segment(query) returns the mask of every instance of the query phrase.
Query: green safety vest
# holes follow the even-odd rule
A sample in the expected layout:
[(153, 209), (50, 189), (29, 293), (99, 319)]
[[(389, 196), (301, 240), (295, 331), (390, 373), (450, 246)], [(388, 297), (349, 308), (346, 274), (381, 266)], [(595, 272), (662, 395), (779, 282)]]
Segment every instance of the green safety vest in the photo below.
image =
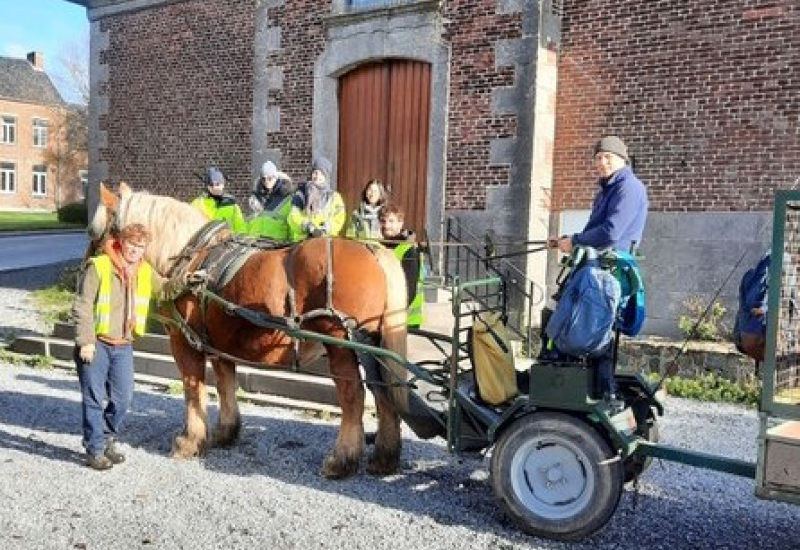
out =
[[(95, 305), (95, 333), (99, 335), (108, 334), (110, 330), (111, 300), (111, 288), (113, 276), (113, 265), (109, 256), (104, 254), (91, 259), (98, 273), (99, 279), (99, 287), (97, 299)], [(152, 291), (152, 270), (149, 264), (142, 261), (137, 272), (137, 285), (135, 295), (135, 302), (136, 324), (133, 330), (134, 334), (141, 335), (145, 333), (146, 323)]]
[(211, 220), (226, 221), (234, 233), (245, 233), (247, 230), (247, 225), (243, 217), (240, 207), (235, 203), (218, 206), (215, 198), (204, 194), (194, 199), (190, 204), (201, 211)]
[[(418, 264), (419, 266), (417, 274), (409, 273), (407, 267), (409, 261), (406, 257), (407, 254), (419, 254), (415, 243), (400, 243), (394, 249), (394, 255), (402, 264), (406, 275), (409, 291), (409, 302), (407, 320), (407, 324), (412, 327), (420, 327), (424, 321), (424, 315), (423, 306), (424, 302), (423, 281), (423, 265), (420, 257)], [(413, 278), (417, 279), (413, 284)]]
[(292, 196), (288, 195), (273, 211), (260, 213), (248, 221), (247, 234), (254, 237), (265, 237), (273, 239), (277, 241), (290, 241), (290, 233), (287, 218), (291, 209), (291, 204)]

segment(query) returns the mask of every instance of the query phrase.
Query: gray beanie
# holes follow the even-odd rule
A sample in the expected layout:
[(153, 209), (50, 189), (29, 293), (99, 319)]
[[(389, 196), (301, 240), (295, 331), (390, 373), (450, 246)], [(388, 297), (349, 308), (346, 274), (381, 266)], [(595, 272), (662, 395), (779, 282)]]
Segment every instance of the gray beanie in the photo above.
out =
[(267, 161), (262, 164), (261, 170), (261, 176), (265, 178), (277, 177), (277, 168), (275, 164), (271, 161)]
[(617, 136), (610, 135), (602, 138), (596, 143), (594, 150), (595, 155), (600, 152), (607, 152), (612, 153), (622, 158), (629, 163), (629, 159), (627, 147), (623, 141)]
[(332, 169), (332, 164), (327, 158), (323, 157), (317, 157), (312, 163), (311, 171), (318, 170), (324, 173), (327, 181), (330, 182), (331, 173)]

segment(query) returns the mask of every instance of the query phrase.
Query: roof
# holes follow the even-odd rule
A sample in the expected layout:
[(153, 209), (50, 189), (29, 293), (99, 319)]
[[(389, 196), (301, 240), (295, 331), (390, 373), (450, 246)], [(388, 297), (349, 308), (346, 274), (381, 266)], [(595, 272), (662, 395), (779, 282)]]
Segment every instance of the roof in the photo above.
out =
[(43, 71), (35, 69), (27, 59), (0, 57), (0, 99), (12, 100), (38, 104), (62, 104), (63, 100), (47, 74)]

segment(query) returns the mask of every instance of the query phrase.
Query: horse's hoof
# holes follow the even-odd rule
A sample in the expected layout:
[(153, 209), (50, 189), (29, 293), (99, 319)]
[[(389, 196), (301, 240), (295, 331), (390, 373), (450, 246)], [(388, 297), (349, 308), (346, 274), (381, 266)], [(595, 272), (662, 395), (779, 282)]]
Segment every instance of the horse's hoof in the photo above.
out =
[(233, 425), (235, 426), (218, 427), (213, 431), (212, 438), (212, 446), (219, 448), (228, 448), (233, 446), (237, 442), (240, 430), (239, 426)]
[(368, 474), (376, 476), (385, 476), (395, 474), (399, 469), (400, 461), (400, 457), (399, 453), (392, 453), (384, 452), (382, 453), (373, 453), (368, 461), (366, 469)]
[(342, 460), (333, 455), (329, 455), (323, 462), (321, 473), (322, 476), (328, 479), (344, 479), (357, 473), (359, 464), (359, 460), (355, 459)]
[(175, 436), (172, 449), (170, 456), (181, 459), (188, 459), (203, 456), (206, 450), (206, 446), (205, 444), (189, 438), (183, 435)]

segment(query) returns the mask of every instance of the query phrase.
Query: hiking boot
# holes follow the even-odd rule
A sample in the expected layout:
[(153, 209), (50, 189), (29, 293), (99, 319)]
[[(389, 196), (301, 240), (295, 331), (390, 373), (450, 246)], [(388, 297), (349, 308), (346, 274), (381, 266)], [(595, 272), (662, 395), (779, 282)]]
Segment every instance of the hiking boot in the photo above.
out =
[(88, 453), (86, 464), (93, 469), (102, 471), (112, 468), (113, 462), (104, 454), (94, 454)]
[(119, 464), (123, 463), (126, 459), (125, 455), (120, 451), (117, 441), (113, 438), (109, 438), (105, 449), (104, 456), (108, 459), (114, 464)]

